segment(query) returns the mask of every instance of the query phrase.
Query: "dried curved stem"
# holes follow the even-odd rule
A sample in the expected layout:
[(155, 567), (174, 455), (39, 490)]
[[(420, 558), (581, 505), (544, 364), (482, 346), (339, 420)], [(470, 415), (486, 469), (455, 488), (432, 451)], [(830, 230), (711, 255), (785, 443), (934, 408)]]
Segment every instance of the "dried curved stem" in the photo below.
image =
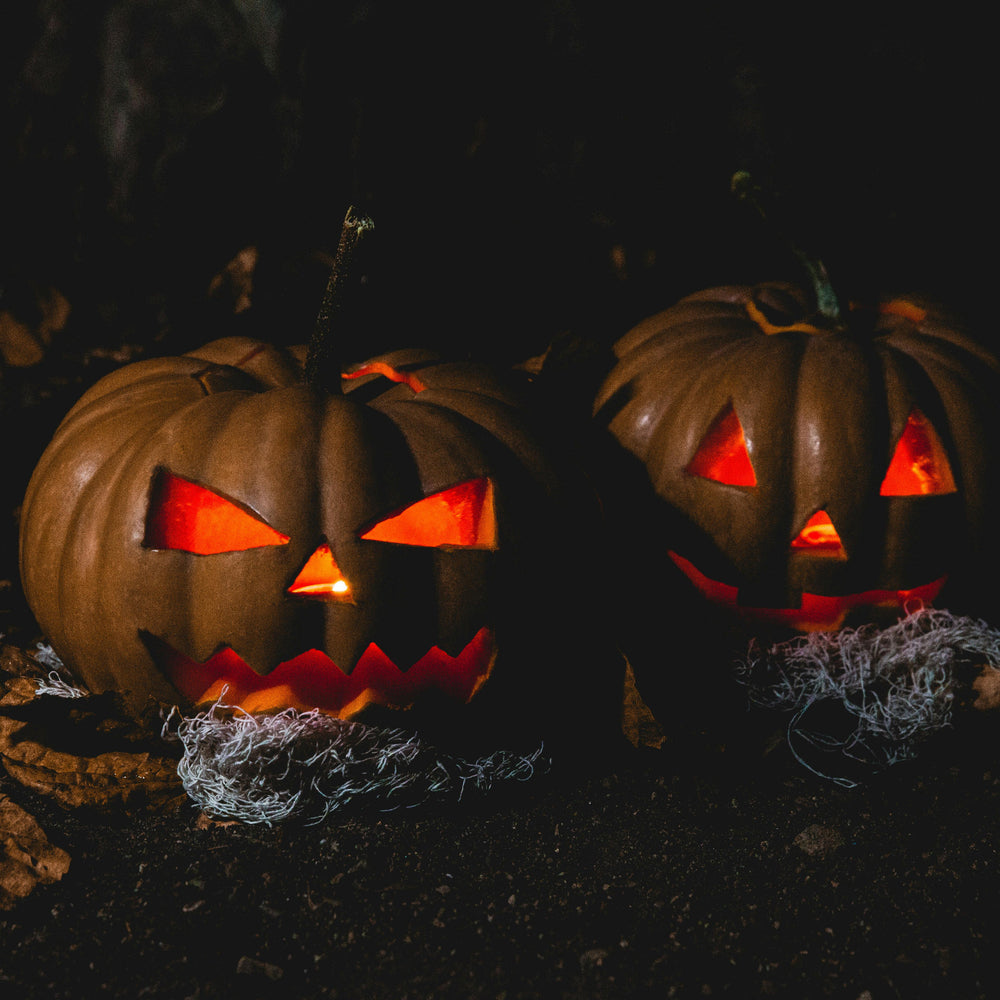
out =
[(336, 253), (310, 342), (305, 364), (305, 378), (309, 385), (332, 394), (341, 394), (339, 357), (337, 347), (343, 340), (344, 325), (354, 321), (355, 305), (360, 296), (361, 283), (355, 271), (358, 248), (365, 235), (374, 229), (374, 222), (368, 217), (356, 217), (352, 206), (345, 216)]

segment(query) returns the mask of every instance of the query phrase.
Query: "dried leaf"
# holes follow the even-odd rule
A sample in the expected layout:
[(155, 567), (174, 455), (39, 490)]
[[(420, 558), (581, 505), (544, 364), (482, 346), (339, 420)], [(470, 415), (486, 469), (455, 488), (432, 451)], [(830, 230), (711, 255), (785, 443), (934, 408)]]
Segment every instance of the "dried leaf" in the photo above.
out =
[(69, 869), (70, 857), (65, 851), (52, 845), (37, 822), (25, 811), (5, 795), (0, 794), (0, 841), (2, 848), (0, 855), (0, 909), (10, 909), (21, 899), (28, 895), (37, 884), (51, 883), (60, 879)]
[(623, 733), (632, 745), (639, 749), (658, 749), (662, 747), (666, 738), (665, 733), (639, 692), (631, 664), (626, 663), (623, 700), (622, 727)]
[(32, 315), (27, 319), (8, 309), (0, 310), (0, 355), (6, 364), (15, 367), (29, 367), (42, 361), (53, 334), (65, 328), (70, 312), (70, 303), (56, 288), (37, 289), (29, 311)]
[(0, 646), (0, 677), (38, 677), (44, 670), (37, 660), (30, 656), (21, 648), (10, 645)]
[(1000, 708), (1000, 670), (988, 664), (976, 665), (979, 671), (972, 683), (972, 689), (975, 694), (975, 699), (972, 703), (972, 708), (978, 711), (992, 712)]
[(229, 261), (221, 272), (213, 277), (208, 290), (209, 297), (218, 299), (228, 303), (233, 314), (239, 314), (250, 308), (252, 304), (254, 275), (259, 255), (256, 246), (248, 246), (239, 252), (233, 259)]
[(160, 739), (157, 731), (144, 726), (124, 713), (118, 700), (112, 695), (65, 698), (37, 695), (35, 679), (26, 675), (32, 667), (36, 679), (45, 669), (18, 650), (6, 647), (0, 653), (0, 677), (5, 674), (0, 692), (0, 763), (11, 777), (37, 792), (49, 795), (65, 807), (122, 808), (129, 812), (140, 808), (163, 812), (177, 807), (186, 799), (176, 768), (175, 748)]
[(175, 808), (185, 799), (174, 761), (150, 755), (114, 752), (85, 757), (54, 751), (38, 743), (24, 740), (3, 751), (2, 762), (8, 774), (25, 786), (53, 798), (64, 807), (88, 806), (103, 809), (121, 807), (130, 812), (142, 807), (159, 812)]
[(238, 826), (242, 825), (240, 821), (235, 819), (231, 819), (225, 820), (216, 818), (205, 812), (200, 812), (194, 824), (196, 830), (219, 829), (234, 826)]

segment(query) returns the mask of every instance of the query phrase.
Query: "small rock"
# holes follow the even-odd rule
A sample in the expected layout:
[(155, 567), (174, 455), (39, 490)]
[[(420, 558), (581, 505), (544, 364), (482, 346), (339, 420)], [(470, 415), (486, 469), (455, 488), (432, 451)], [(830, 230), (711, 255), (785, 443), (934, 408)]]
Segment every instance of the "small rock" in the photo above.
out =
[(609, 954), (608, 950), (601, 948), (594, 948), (582, 953), (579, 960), (582, 971), (587, 971), (601, 966)]
[(271, 980), (277, 980), (283, 977), (283, 969), (279, 966), (243, 955), (237, 962), (236, 970), (237, 974), (260, 976), (262, 975)]
[(808, 855), (823, 854), (834, 851), (844, 844), (844, 838), (837, 830), (817, 824), (813, 824), (801, 831), (794, 839), (793, 843)]

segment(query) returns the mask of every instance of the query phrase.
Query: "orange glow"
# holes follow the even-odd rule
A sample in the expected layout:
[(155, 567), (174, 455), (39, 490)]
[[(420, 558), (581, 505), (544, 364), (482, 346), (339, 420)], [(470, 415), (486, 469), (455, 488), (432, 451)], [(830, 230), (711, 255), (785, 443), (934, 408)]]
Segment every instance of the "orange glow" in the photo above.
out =
[(805, 632), (834, 630), (840, 628), (850, 611), (857, 608), (892, 608), (904, 611), (932, 604), (946, 582), (946, 577), (909, 589), (892, 590), (876, 589), (845, 595), (821, 595), (803, 592), (798, 608), (751, 607), (739, 604), (738, 587), (713, 580), (704, 574), (688, 560), (670, 550), (670, 557), (703, 596), (712, 603), (729, 609), (745, 618), (758, 623), (780, 625)]
[(931, 495), (956, 493), (956, 485), (945, 450), (934, 428), (922, 413), (914, 406), (910, 413), (880, 489), (880, 495), (887, 496)]
[(288, 589), (288, 593), (298, 596), (324, 600), (349, 600), (350, 586), (338, 567), (329, 544), (323, 543), (314, 551)]
[(916, 324), (922, 323), (926, 318), (927, 310), (904, 299), (894, 299), (879, 305), (879, 312), (883, 314), (895, 315), (907, 319)]
[(694, 457), (686, 468), (686, 473), (725, 484), (750, 487), (758, 485), (750, 458), (743, 428), (731, 401), (719, 414), (703, 438)]
[(341, 376), (346, 379), (353, 379), (372, 374), (379, 374), (395, 382), (407, 385), (413, 392), (425, 391), (428, 387), (414, 374), (399, 370), (383, 362), (373, 361), (365, 364), (353, 371), (345, 373)]
[(806, 321), (798, 321), (785, 325), (778, 325), (771, 323), (752, 299), (746, 302), (745, 307), (750, 318), (765, 334), (770, 335), (792, 332), (799, 332), (815, 335), (822, 333), (820, 328)]
[(178, 550), (199, 554), (210, 554), (287, 544), (289, 537), (273, 529), (254, 514), (212, 491), (161, 468), (154, 478), (143, 545), (150, 548)]
[(813, 555), (831, 558), (846, 559), (847, 555), (839, 535), (828, 514), (820, 509), (810, 517), (800, 532), (791, 543), (792, 548)]
[(455, 657), (434, 646), (406, 670), (402, 670), (372, 642), (349, 674), (344, 673), (324, 652), (312, 649), (284, 662), (267, 675), (258, 675), (230, 647), (223, 647), (202, 664), (178, 652), (162, 641), (149, 636), (150, 649), (173, 685), (193, 706), (211, 704), (226, 687), (225, 702), (251, 712), (275, 711), (290, 707), (306, 710), (316, 708), (328, 715), (349, 718), (370, 702), (394, 708), (408, 708), (428, 692), (439, 692), (461, 704), (470, 701), (488, 677), (495, 657), (495, 643), (491, 630), (482, 627)]
[(376, 523), (359, 536), (363, 539), (427, 547), (452, 546), (496, 549), (497, 545), (492, 481), (484, 477), (467, 481), (421, 499), (395, 514)]

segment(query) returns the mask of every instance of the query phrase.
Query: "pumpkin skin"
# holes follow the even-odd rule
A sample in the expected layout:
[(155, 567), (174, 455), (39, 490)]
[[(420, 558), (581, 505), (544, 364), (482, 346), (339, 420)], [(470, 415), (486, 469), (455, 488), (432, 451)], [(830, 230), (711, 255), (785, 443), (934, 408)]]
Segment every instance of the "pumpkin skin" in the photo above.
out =
[(845, 331), (816, 316), (813, 295), (791, 284), (768, 283), (756, 286), (724, 286), (694, 294), (636, 326), (615, 344), (616, 363), (599, 390), (594, 407), (596, 420), (632, 461), (614, 475), (649, 494), (645, 501), (633, 492), (627, 515), (635, 532), (646, 503), (648, 540), (627, 573), (649, 572), (648, 553), (679, 568), (702, 597), (753, 629), (826, 630), (900, 611), (918, 601), (989, 609), (993, 596), (987, 574), (997, 547), (991, 521), (998, 497), (996, 432), (1000, 389), (1000, 365), (933, 305), (915, 299), (885, 298), (874, 309), (852, 311)]
[[(22, 509), (21, 574), (28, 603), (59, 656), (93, 690), (125, 691), (134, 705), (149, 697), (186, 704), (212, 701), (228, 682), (230, 698), (252, 711), (314, 707), (344, 718), (423, 707), (522, 722), (526, 731), (552, 713), (582, 711), (613, 684), (613, 668), (593, 678), (593, 697), (563, 667), (591, 637), (581, 542), (595, 510), (534, 431), (517, 392), (481, 364), (441, 362), (427, 351), (399, 351), (361, 366), (369, 374), (343, 379), (343, 395), (323, 394), (302, 382), (302, 352), (231, 337), (182, 357), (142, 361), (122, 368), (93, 386), (67, 415), (34, 471)], [(482, 516), (465, 536), (431, 526), (413, 539), (401, 534), (424, 498), (445, 496), (470, 483)], [(236, 524), (192, 542), (190, 505), (205, 492)]]

